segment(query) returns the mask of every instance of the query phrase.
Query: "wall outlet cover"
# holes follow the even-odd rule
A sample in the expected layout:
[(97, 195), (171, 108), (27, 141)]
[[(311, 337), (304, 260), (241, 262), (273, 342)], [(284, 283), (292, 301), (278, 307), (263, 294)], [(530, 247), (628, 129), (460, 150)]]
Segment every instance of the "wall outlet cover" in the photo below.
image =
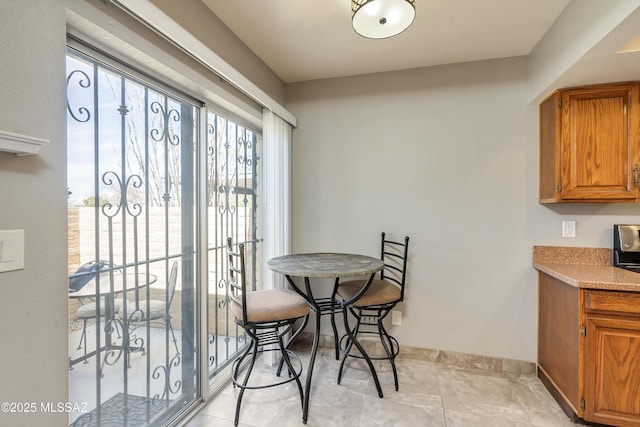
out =
[(0, 272), (4, 272), (24, 269), (24, 230), (0, 230)]
[(562, 224), (562, 236), (566, 238), (572, 238), (576, 237), (576, 222), (574, 221), (563, 221)]

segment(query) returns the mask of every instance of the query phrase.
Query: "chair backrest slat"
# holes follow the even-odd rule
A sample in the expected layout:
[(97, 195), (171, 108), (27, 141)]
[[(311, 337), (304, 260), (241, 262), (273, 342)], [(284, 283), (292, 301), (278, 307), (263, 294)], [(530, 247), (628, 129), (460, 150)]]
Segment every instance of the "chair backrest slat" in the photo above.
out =
[(174, 262), (171, 269), (169, 280), (169, 299), (168, 306), (171, 306), (174, 297), (177, 281), (178, 261), (174, 261)]
[(231, 303), (239, 305), (242, 311), (242, 319), (243, 325), (247, 324), (246, 299), (246, 285), (245, 262), (245, 253), (244, 244), (241, 243), (237, 245), (238, 247), (237, 251), (233, 250), (232, 238), (230, 236), (227, 240), (228, 265), (229, 275), (229, 298)]
[(405, 284), (406, 280), (407, 264), (409, 241), (409, 236), (405, 236), (404, 241), (400, 242), (386, 239), (386, 232), (381, 232), (381, 256), (384, 266), (380, 273), (381, 280), (392, 281), (400, 287), (401, 295), (401, 302), (404, 298)]

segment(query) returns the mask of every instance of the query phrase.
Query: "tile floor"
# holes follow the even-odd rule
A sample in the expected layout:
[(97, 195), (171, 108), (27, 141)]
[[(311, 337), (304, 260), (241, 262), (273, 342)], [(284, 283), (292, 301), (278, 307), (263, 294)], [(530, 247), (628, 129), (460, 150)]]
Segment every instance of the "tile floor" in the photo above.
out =
[[(543, 426), (553, 427), (574, 426), (537, 378), (531, 375), (500, 374), (483, 370), (459, 367), (401, 356), (397, 360), (400, 388), (397, 393), (393, 388), (393, 378), (388, 363), (377, 364), (384, 395), (383, 399), (378, 398), (370, 373), (363, 362), (353, 359), (347, 365), (341, 386), (336, 383), (339, 362), (335, 361), (333, 348), (321, 347), (318, 353), (313, 376), (309, 414), (307, 426), (359, 426), (363, 427), (386, 426), (500, 427), (504, 426), (521, 427)], [(279, 387), (245, 392), (240, 417), (240, 426), (302, 426), (300, 401), (295, 382)], [(237, 390), (229, 384), (218, 394), (193, 418), (187, 423), (186, 427), (233, 426)], [(306, 370), (308, 359), (307, 347), (296, 349)], [(261, 375), (266, 375), (270, 369), (261, 364)]]

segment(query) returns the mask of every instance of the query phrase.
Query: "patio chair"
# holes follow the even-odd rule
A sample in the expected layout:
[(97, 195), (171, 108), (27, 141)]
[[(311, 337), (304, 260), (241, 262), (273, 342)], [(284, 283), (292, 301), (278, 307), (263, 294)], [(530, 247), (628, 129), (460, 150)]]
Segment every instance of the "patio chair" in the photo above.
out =
[[(244, 244), (238, 244), (237, 252), (233, 250), (232, 239), (228, 238), (227, 245), (229, 280), (229, 304), (236, 324), (242, 327), (251, 340), (246, 349), (232, 364), (232, 379), (234, 386), (241, 388), (237, 398), (234, 425), (238, 425), (241, 403), (245, 390), (273, 387), (295, 381), (300, 395), (301, 407), (303, 403), (303, 389), (299, 378), (302, 371), (302, 365), (297, 355), (285, 346), (283, 339), (293, 328), (295, 322), (299, 319), (306, 319), (294, 336), (304, 327), (310, 311), (310, 307), (305, 299), (294, 291), (287, 289), (248, 290), (245, 269), (245, 251)], [(289, 374), (288, 378), (265, 384), (248, 384), (258, 354), (270, 351), (279, 351), (288, 369)], [(243, 378), (239, 378), (239, 371), (247, 355), (251, 358)], [(294, 369), (291, 360), (291, 355), (295, 358), (298, 369)], [(280, 376), (280, 368), (275, 375)], [(277, 343), (277, 348), (272, 347)]]
[[(399, 352), (399, 346), (397, 340), (389, 334), (382, 322), (385, 318), (398, 303), (404, 300), (406, 271), (408, 252), (409, 236), (405, 237), (403, 242), (389, 241), (383, 231), (381, 242), (381, 256), (384, 266), (380, 273), (380, 279), (374, 280), (364, 294), (348, 306), (343, 307), (345, 327), (357, 339), (362, 336), (372, 335), (377, 336), (384, 350), (384, 355), (378, 356), (371, 356), (366, 353), (352, 352), (353, 343), (347, 333), (341, 338), (340, 347), (343, 355), (338, 374), (338, 384), (340, 384), (345, 363), (347, 357), (366, 359), (372, 371), (379, 397), (384, 397), (373, 366), (370, 360), (389, 360), (393, 371), (395, 390), (399, 388), (395, 359)], [(338, 296), (346, 301), (356, 296), (366, 284), (366, 280), (352, 280), (339, 283), (337, 290)], [(351, 330), (349, 325), (347, 307), (356, 320), (355, 325)]]
[[(70, 296), (77, 292), (81, 291), (87, 284), (96, 279), (99, 274), (107, 284), (109, 272), (105, 272), (99, 273), (102, 269), (114, 267), (111, 263), (107, 261), (98, 260), (88, 262), (79, 267), (69, 278), (69, 292)], [(84, 349), (85, 358), (84, 363), (88, 363), (87, 357), (87, 324), (89, 320), (105, 316), (106, 312), (105, 299), (101, 296), (99, 305), (95, 302), (95, 298), (86, 297), (90, 302), (85, 304), (82, 298), (77, 298), (81, 305), (76, 311), (77, 318), (83, 321), (83, 326), (77, 350)], [(117, 312), (122, 306), (122, 299), (114, 299), (114, 312)], [(119, 338), (121, 337), (116, 323), (115, 328)]]
[[(174, 261), (172, 265), (168, 283), (168, 301), (149, 299), (151, 300), (128, 301), (126, 305), (121, 308), (119, 312), (119, 317), (125, 320), (125, 307), (126, 311), (127, 323), (131, 329), (130, 332), (150, 322), (159, 321), (163, 321), (169, 328), (177, 354), (180, 354), (175, 334), (172, 326), (170, 310), (174, 296), (177, 281), (178, 261)], [(136, 350), (141, 350), (145, 355), (144, 343)], [(142, 342), (140, 338), (138, 342)]]
[[(106, 312), (105, 301), (105, 297), (100, 297), (100, 306), (95, 302), (91, 302), (80, 306), (76, 311), (76, 316), (83, 321), (83, 328), (79, 343), (77, 350), (80, 350), (84, 348), (84, 355), (87, 356), (87, 322), (91, 319), (96, 319), (99, 317), (105, 317)], [(123, 299), (114, 299), (114, 312), (120, 310), (123, 304)], [(118, 326), (118, 322), (114, 322), (114, 327), (116, 331), (118, 338), (122, 338)], [(83, 363), (89, 363), (86, 358)]]

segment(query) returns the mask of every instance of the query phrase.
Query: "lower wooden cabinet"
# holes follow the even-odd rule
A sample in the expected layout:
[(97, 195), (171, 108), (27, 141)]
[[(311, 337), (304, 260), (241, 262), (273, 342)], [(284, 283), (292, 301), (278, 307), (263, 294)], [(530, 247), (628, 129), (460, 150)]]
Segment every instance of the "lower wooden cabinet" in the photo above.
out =
[(584, 332), (584, 397), (585, 401), (584, 418), (599, 423), (622, 426), (640, 426), (640, 294), (624, 292), (583, 290)]
[(615, 426), (640, 426), (640, 293), (579, 289), (541, 272), (539, 278), (539, 327), (538, 376), (571, 418), (580, 418), (586, 421)]
[(610, 316), (586, 315), (585, 357), (585, 385), (584, 389), (585, 403), (584, 418), (595, 422), (612, 425), (640, 425), (640, 319), (623, 319)]

